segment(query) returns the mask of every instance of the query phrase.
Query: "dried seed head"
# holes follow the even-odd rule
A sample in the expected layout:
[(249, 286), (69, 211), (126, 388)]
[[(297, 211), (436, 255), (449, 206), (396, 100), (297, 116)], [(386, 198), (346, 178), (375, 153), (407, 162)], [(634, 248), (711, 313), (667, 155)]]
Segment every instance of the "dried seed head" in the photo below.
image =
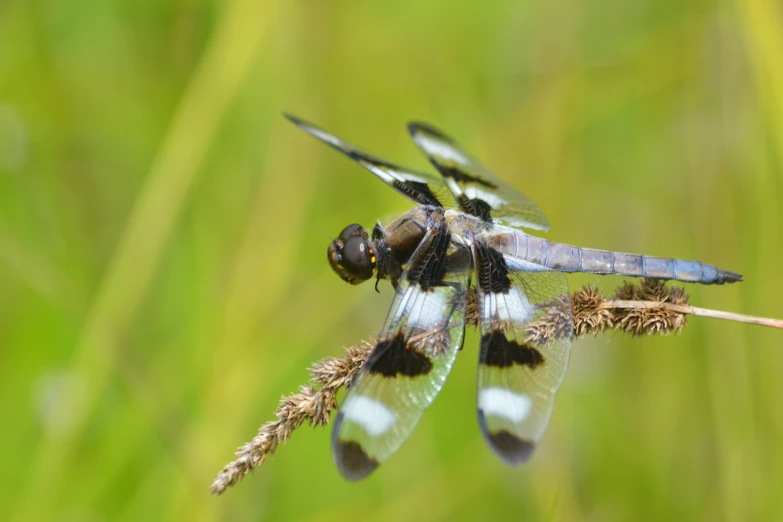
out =
[(466, 326), (478, 327), (481, 314), (478, 303), (477, 293), (475, 287), (471, 287), (468, 291), (467, 296), (467, 302), (465, 316), (465, 320)]
[(686, 315), (678, 312), (673, 311), (661, 306), (646, 308), (633, 308), (619, 309), (615, 310), (615, 328), (635, 336), (650, 335), (656, 334), (661, 335), (666, 335), (679, 332), (684, 328), (687, 322)]
[(332, 411), (337, 407), (336, 393), (342, 386), (350, 387), (361, 366), (367, 358), (372, 347), (368, 342), (347, 348), (345, 357), (341, 359), (331, 358), (315, 363), (310, 370), (313, 381), (321, 385), (320, 390), (311, 385), (301, 386), (300, 393), (281, 398), (281, 402), (276, 412), (277, 420), (268, 422), (262, 426), (253, 440), (238, 448), (235, 460), (225, 466), (212, 483), (211, 489), (214, 494), (220, 494), (243, 478), (275, 451), (279, 443), (288, 439), (296, 428), (306, 421), (315, 426), (323, 426), (329, 423)]
[(664, 281), (644, 278), (638, 286), (626, 282), (616, 292), (615, 298), (619, 300), (644, 301), (658, 303), (650, 305), (631, 308), (618, 308), (614, 310), (616, 329), (637, 336), (648, 334), (660, 334), (665, 335), (681, 331), (687, 323), (687, 316), (683, 313), (669, 309), (663, 304), (688, 305), (689, 296), (683, 288), (674, 286), (668, 287)]
[(604, 298), (596, 287), (586, 285), (573, 294), (572, 300), (573, 306), (575, 329), (576, 335), (580, 337), (589, 334), (597, 335), (608, 328), (610, 329), (614, 327), (612, 311), (601, 306), (604, 302)]
[(574, 324), (570, 296), (564, 295), (559, 298), (547, 308), (547, 310), (541, 318), (530, 323), (526, 329), (526, 342), (543, 345), (553, 341), (565, 338), (572, 338), (574, 333)]
[(362, 343), (347, 348), (345, 357), (341, 358), (328, 358), (313, 364), (310, 369), (312, 379), (323, 387), (330, 387), (338, 390), (342, 385), (349, 388), (359, 369), (366, 359), (373, 345), (367, 342)]
[(638, 286), (631, 283), (626, 282), (616, 290), (615, 298), (621, 300), (654, 301), (662, 303), (666, 302), (679, 305), (688, 303), (689, 296), (682, 287), (672, 286), (666, 286), (666, 281), (657, 279), (643, 278)]
[[(436, 357), (446, 352), (451, 346), (451, 337), (449, 331), (442, 330), (429, 334), (423, 333), (419, 339), (411, 342), (412, 348), (418, 352), (431, 357)], [(418, 337), (415, 333), (410, 337)]]

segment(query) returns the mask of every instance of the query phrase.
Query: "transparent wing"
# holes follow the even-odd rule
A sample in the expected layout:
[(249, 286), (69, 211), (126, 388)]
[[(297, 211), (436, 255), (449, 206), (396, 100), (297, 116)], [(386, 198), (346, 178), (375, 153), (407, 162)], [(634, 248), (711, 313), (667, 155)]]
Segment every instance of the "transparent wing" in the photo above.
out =
[(422, 123), (409, 123), (408, 129), (415, 142), (442, 175), (446, 185), (463, 211), (480, 218), (513, 227), (524, 227), (542, 230), (549, 230), (549, 224), (538, 205), (502, 181), (468, 154), (461, 146), (432, 126)]
[(362, 151), (320, 128), (310, 123), (288, 114), (283, 115), (303, 130), (346, 155), (364, 167), (397, 191), (420, 205), (430, 205), (440, 207), (453, 205), (449, 192), (440, 178), (431, 174), (419, 172), (394, 164), (373, 156)]
[(471, 257), (468, 249), (452, 242), (450, 235), (444, 231), (430, 230), (412, 256), (399, 282), (387, 319), (374, 348), (361, 370), (356, 384), (349, 391), (337, 415), (332, 439), (333, 453), (338, 467), (347, 480), (363, 479), (398, 449), (411, 433), (425, 410), (441, 389), (452, 366), (464, 335), (465, 312)]
[(507, 464), (518, 465), (528, 460), (545, 432), (553, 410), (555, 396), (565, 376), (573, 337), (573, 317), (567, 281), (562, 273), (531, 265), (530, 271), (488, 246), (476, 245), (473, 250), (477, 271), (477, 286), (481, 339), (477, 386), (477, 402), (479, 422), (488, 444)]

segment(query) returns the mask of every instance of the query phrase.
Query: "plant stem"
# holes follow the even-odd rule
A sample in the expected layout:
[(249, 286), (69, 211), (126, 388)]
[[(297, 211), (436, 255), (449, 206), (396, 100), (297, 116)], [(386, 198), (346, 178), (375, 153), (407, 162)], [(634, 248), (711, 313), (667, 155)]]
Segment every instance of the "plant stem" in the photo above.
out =
[(608, 300), (601, 304), (599, 308), (606, 309), (660, 308), (664, 308), (672, 311), (691, 315), (736, 321), (770, 327), (774, 328), (783, 329), (783, 320), (746, 315), (695, 307), (688, 305), (676, 304), (654, 301), (620, 300)]

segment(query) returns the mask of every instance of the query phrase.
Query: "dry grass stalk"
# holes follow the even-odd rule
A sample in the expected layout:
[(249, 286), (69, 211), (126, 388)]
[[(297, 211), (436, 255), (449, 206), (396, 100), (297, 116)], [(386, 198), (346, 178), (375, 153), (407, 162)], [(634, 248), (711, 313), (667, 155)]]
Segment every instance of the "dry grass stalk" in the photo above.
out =
[[(611, 299), (606, 299), (597, 288), (586, 285), (569, 297), (564, 296), (549, 305), (542, 317), (526, 326), (527, 341), (541, 345), (559, 339), (591, 334), (596, 335), (607, 330), (621, 331), (636, 336), (648, 334), (665, 335), (681, 331), (686, 324), (687, 314), (738, 321), (783, 329), (783, 321), (692, 307), (688, 303), (689, 296), (679, 287), (666, 285), (664, 281), (643, 278), (638, 285), (626, 283), (619, 288)], [(330, 421), (332, 411), (337, 407), (336, 395), (341, 387), (350, 387), (360, 368), (369, 355), (373, 345), (365, 342), (348, 348), (344, 359), (330, 358), (314, 364), (310, 370), (312, 376), (311, 383), (300, 388), (300, 393), (283, 398), (276, 412), (277, 420), (264, 424), (254, 439), (237, 450), (235, 460), (225, 466), (211, 485), (213, 494), (220, 494), (243, 478), (262, 462), (306, 420), (313, 426), (324, 426)], [(423, 336), (417, 342), (420, 350), (436, 354), (438, 347), (448, 345), (448, 331)], [(477, 326), (480, 314), (475, 290), (471, 289), (468, 296), (465, 320), (467, 326)]]

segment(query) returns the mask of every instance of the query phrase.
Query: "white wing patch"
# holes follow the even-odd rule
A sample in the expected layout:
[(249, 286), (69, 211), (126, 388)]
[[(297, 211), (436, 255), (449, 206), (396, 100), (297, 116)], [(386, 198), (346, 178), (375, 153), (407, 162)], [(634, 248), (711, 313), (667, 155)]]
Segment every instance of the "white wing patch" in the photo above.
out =
[(369, 162), (364, 161), (360, 163), (377, 176), (387, 183), (391, 184), (393, 181), (408, 182), (418, 182), (426, 185), (432, 183), (432, 180), (428, 180), (414, 175), (408, 172), (402, 172), (391, 169), (389, 166), (384, 165), (383, 168)]
[(499, 210), (504, 206), (509, 204), (505, 199), (494, 193), (486, 191), (474, 186), (468, 186), (463, 190), (466, 196), (471, 199), (480, 199), (487, 203), (493, 210)]
[(420, 295), (414, 302), (411, 307), (408, 326), (426, 329), (434, 328), (442, 323), (449, 296), (445, 293), (435, 290), (428, 294), (426, 300)]
[(304, 124), (307, 131), (320, 139), (342, 150), (344, 147), (340, 140), (331, 134), (327, 133), (316, 127)]
[(444, 177), (444, 181), (446, 185), (452, 193), (456, 196), (462, 195), (462, 190), (457, 182), (453, 178), (449, 177)]
[(366, 162), (359, 162), (374, 174), (388, 184), (392, 184), (396, 179), (394, 176), (390, 175), (388, 171), (378, 167), (372, 163)]
[(349, 397), (343, 405), (342, 410), (343, 416), (359, 425), (371, 436), (379, 436), (385, 433), (392, 427), (395, 422), (396, 418), (393, 412), (383, 404), (369, 397), (360, 395)]
[(431, 154), (438, 156), (443, 159), (453, 161), (463, 165), (470, 165), (471, 163), (468, 159), (453, 147), (452, 147), (440, 140), (431, 138), (426, 132), (416, 134), (415, 139), (419, 141), (421, 147), (426, 150)]
[(488, 293), (483, 296), (483, 317), (492, 319), (497, 318), (507, 319), (519, 324), (529, 320), (533, 315), (533, 307), (524, 294), (517, 289), (513, 288), (506, 294), (496, 294)]
[(478, 399), (478, 406), (485, 416), (497, 416), (508, 420), (515, 424), (519, 424), (523, 422), (529, 413), (532, 407), (532, 400), (528, 395), (515, 393), (507, 389), (496, 387), (492, 387), (481, 390)]
[(428, 180), (411, 174), (407, 172), (401, 172), (391, 171), (401, 179), (408, 181), (419, 182), (417, 183), (427, 184), (432, 182), (432, 180)]

